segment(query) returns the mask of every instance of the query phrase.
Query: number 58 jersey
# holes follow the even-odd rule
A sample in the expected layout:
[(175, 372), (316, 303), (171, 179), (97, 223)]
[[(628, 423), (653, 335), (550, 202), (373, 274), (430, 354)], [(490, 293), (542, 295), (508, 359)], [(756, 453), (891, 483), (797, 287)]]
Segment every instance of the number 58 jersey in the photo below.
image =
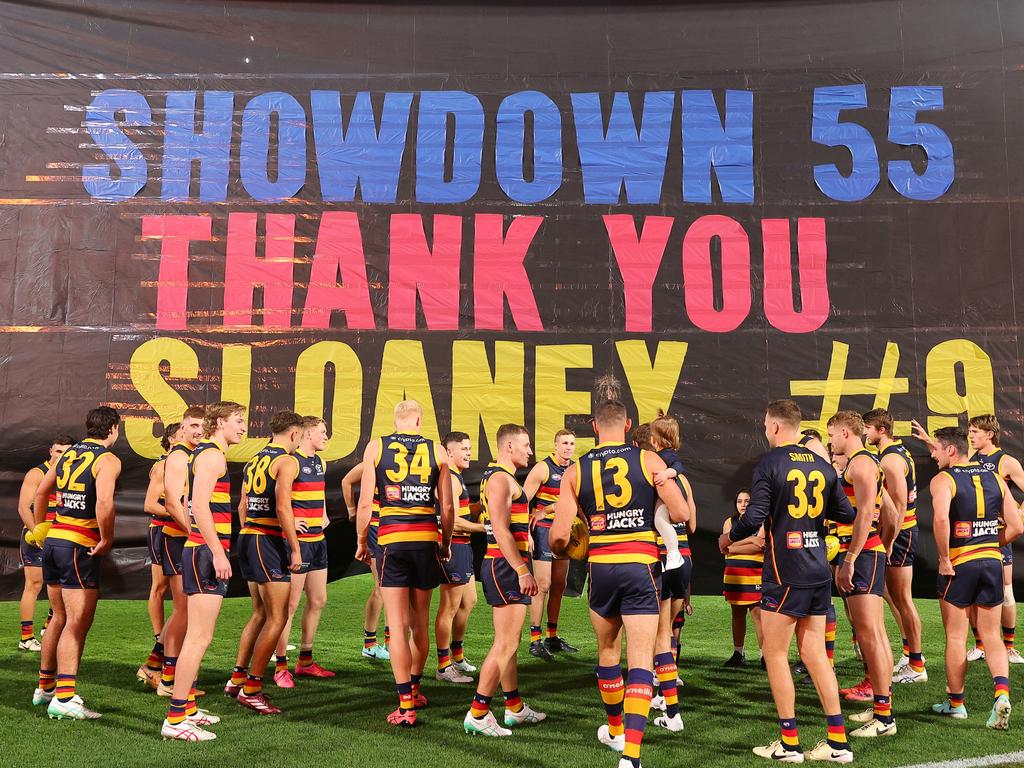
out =
[(437, 544), (440, 536), (435, 504), (440, 462), (434, 441), (417, 434), (396, 433), (381, 438), (375, 469), (376, 489), (380, 502), (378, 546), (396, 549), (421, 547), (426, 543)]
[(764, 523), (766, 536), (763, 582), (796, 587), (818, 586), (830, 582), (831, 576), (825, 548), (826, 518), (842, 523), (852, 523), (856, 514), (846, 497), (833, 467), (811, 451), (797, 444), (789, 444), (774, 448), (762, 457), (753, 473), (750, 505), (730, 533), (732, 540), (738, 541), (755, 533)]

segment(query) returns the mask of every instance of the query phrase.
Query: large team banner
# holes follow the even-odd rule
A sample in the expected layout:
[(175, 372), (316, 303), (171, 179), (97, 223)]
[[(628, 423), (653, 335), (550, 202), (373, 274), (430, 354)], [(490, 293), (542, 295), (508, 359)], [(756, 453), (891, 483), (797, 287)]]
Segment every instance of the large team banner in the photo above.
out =
[[(540, 456), (563, 425), (577, 430), (581, 452), (592, 446), (591, 391), (600, 376), (618, 377), (634, 420), (646, 421), (661, 408), (681, 420), (684, 458), (700, 510), (694, 574), (698, 591), (716, 590), (722, 565), (712, 540), (763, 450), (762, 409), (769, 399), (792, 396), (819, 430), (838, 409), (890, 408), (901, 436), (915, 417), (932, 430), (992, 411), (1001, 419), (1001, 443), (1012, 455), (1024, 452), (1017, 290), (1024, 281), (1024, 172), (1024, 5), (991, 0), (797, 4), (482, 5), (114, 2), (56, 0), (44, 5), (0, 4), (0, 477), (0, 595), (19, 590), (17, 493), (23, 473), (41, 461), (54, 433), (81, 434), (86, 410), (109, 403), (126, 417), (117, 452), (125, 462), (107, 595), (134, 596), (147, 591), (142, 504), (149, 466), (161, 453), (157, 436), (189, 406), (228, 398), (248, 405), (248, 438), (228, 454), (235, 474), (268, 440), (271, 413), (286, 408), (326, 417), (332, 576), (343, 575), (355, 544), (340, 498), (340, 481), (370, 437), (390, 430), (393, 404), (409, 396), (424, 404), (426, 434), (467, 431), (475, 443), (474, 479), (492, 454), (499, 424), (525, 422)], [(919, 442), (907, 440), (919, 463), (923, 568), (935, 566), (927, 488), (933, 465)], [(918, 590), (927, 595), (934, 578), (922, 569)]]

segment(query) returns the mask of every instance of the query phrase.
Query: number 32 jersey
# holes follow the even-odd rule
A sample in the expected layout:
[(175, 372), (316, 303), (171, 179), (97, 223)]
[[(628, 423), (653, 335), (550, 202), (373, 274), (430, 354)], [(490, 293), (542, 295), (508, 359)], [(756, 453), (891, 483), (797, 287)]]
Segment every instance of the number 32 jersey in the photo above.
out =
[(734, 542), (754, 535), (764, 523), (767, 538), (763, 574), (763, 582), (796, 587), (818, 586), (830, 582), (831, 574), (827, 559), (824, 540), (826, 518), (841, 523), (852, 523), (856, 514), (846, 497), (833, 467), (815, 454), (796, 444), (789, 444), (774, 448), (762, 457), (754, 471), (751, 486), (751, 500), (746, 512), (731, 529), (730, 536)]

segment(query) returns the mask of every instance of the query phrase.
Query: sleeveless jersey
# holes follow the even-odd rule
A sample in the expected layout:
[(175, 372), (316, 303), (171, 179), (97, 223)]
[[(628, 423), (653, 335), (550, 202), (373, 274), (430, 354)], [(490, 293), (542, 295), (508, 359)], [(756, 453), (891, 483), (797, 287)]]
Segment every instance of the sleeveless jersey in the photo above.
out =
[(793, 587), (811, 587), (830, 583), (832, 575), (827, 561), (824, 538), (826, 518), (833, 518), (840, 524), (851, 525), (856, 516), (842, 489), (834, 468), (819, 456), (802, 446), (793, 443), (776, 447), (763, 456), (754, 470), (751, 485), (751, 501), (745, 514), (736, 519), (729, 535), (734, 543), (755, 534), (764, 524), (766, 539), (762, 582)]
[[(878, 533), (877, 524), (880, 512), (884, 476), (879, 463), (878, 455), (871, 452), (864, 448), (856, 451), (849, 457), (849, 461), (840, 478), (843, 489), (851, 506), (856, 510), (857, 506), (853, 484), (847, 481), (847, 474), (850, 465), (855, 458), (861, 455), (868, 456), (874, 462), (878, 475), (876, 483), (876, 491), (873, 516), (870, 530), (862, 551), (886, 552)], [(852, 522), (848, 524), (839, 524), (836, 528), (840, 543), (839, 553), (847, 553), (852, 538), (854, 526)]]
[(261, 450), (246, 463), (243, 473), (243, 491), (246, 496), (247, 505), (245, 522), (238, 535), (266, 535), (283, 539), (283, 533), (277, 513), (276, 492), (276, 479), (270, 475), (270, 468), (275, 460), (289, 454), (284, 447), (271, 442)]
[[(180, 452), (185, 454), (187, 462), (185, 492), (185, 499), (190, 498), (189, 485), (188, 479), (191, 477), (191, 465), (193, 458), (193, 450), (186, 443), (179, 443), (172, 446), (165, 459), (164, 470), (166, 472), (166, 459), (176, 452)], [(163, 526), (163, 532), (165, 536), (176, 538), (183, 538), (189, 535), (188, 531), (181, 527), (170, 515), (161, 519)]]
[(547, 478), (538, 489), (535, 496), (535, 504), (537, 508), (547, 511), (545, 515), (536, 522), (537, 527), (550, 528), (554, 518), (555, 506), (559, 496), (560, 486), (563, 474), (571, 463), (565, 466), (558, 465), (553, 454), (544, 458), (543, 462), (547, 468)]
[[(686, 522), (680, 523), (672, 523), (672, 527), (677, 535), (678, 549), (679, 554), (684, 557), (692, 557), (692, 553), (689, 545), (688, 534), (688, 526)], [(655, 529), (656, 543), (658, 547), (660, 560), (664, 563), (667, 556), (667, 548), (661, 534)], [(678, 483), (684, 499), (688, 499), (689, 495), (681, 479), (677, 477), (676, 482)], [(658, 503), (656, 498), (655, 507)]]
[[(461, 490), (455, 505), (456, 516), (470, 522), (470, 498), (467, 486), (462, 474), (450, 468), (450, 473), (458, 480)], [(466, 533), (453, 533), (452, 539), (452, 543), (470, 544), (471, 539), (470, 535)]]
[(983, 463), (955, 465), (939, 472), (950, 480), (952, 493), (949, 516), (949, 556), (954, 567), (974, 560), (993, 559), (1000, 562), (1002, 557), (999, 546), (1000, 517), (1005, 486), (996, 473), (989, 471)]
[(904, 463), (904, 471), (907, 487), (907, 507), (899, 530), (909, 530), (917, 526), (916, 503), (917, 499), (916, 478), (916, 469), (913, 459), (901, 441), (896, 441), (879, 453), (879, 461), (890, 455), (894, 454), (900, 457)]
[(1000, 470), (1001, 460), (1008, 455), (1000, 448), (995, 448), (990, 454), (984, 454), (979, 451), (970, 456), (969, 461), (978, 463), (986, 469), (1002, 477), (1004, 477)]
[[(53, 523), (55, 519), (57, 506), (57, 494), (55, 489), (48, 498), (47, 508), (43, 523)], [(40, 471), (44, 477), (50, 468), (50, 461), (47, 460), (33, 468)]]
[[(730, 603), (740, 605), (749, 605), (758, 603), (760, 599), (760, 588), (765, 558), (764, 552), (754, 554), (726, 555), (725, 559), (723, 579), (723, 597)], [(734, 527), (741, 516), (737, 513), (730, 518)]]
[(486, 496), (486, 486), (490, 478), (499, 473), (507, 474), (518, 491), (511, 503), (509, 527), (519, 551), (525, 560), (529, 561), (529, 503), (525, 492), (516, 480), (513, 471), (498, 463), (492, 463), (483, 472), (480, 487), (480, 497), (484, 514), (484, 523), (487, 547), (484, 559), (505, 559), (494, 536)]
[(628, 563), (651, 564), (660, 562), (654, 525), (654, 511), (656, 496), (652, 478), (644, 459), (645, 450), (620, 443), (602, 443), (589, 452), (578, 461), (576, 490), (579, 504), (587, 520), (590, 533), (588, 556), (591, 563)]
[(375, 470), (376, 476), (376, 492), (380, 502), (378, 544), (382, 547), (408, 548), (421, 546), (426, 543), (439, 543), (440, 536), (434, 504), (439, 474), (439, 460), (432, 440), (417, 434), (395, 433), (381, 438)]
[[(216, 481), (209, 505), (218, 540), (226, 553), (230, 550), (232, 520), (230, 490), (230, 478), (226, 467), (224, 472)], [(185, 547), (198, 547), (207, 543), (192, 514), (195, 461), (201, 454), (209, 450), (223, 451), (217, 443), (208, 440), (201, 443), (193, 450), (188, 472), (188, 508), (191, 525), (191, 529)]]
[[(152, 515), (149, 524), (149, 528), (163, 527), (165, 516), (159, 515)], [(164, 453), (154, 462), (153, 469), (162, 464), (166, 459), (168, 454)], [(161, 506), (165, 506), (165, 493), (162, 491), (159, 497), (158, 502)], [(162, 465), (159, 470), (162, 472)]]
[(90, 548), (99, 542), (100, 534), (96, 517), (96, 475), (97, 463), (101, 456), (110, 452), (99, 440), (86, 439), (70, 447), (59, 459), (56, 466), (56, 489), (57, 503), (54, 522), (47, 538), (65, 541)]
[(297, 451), (294, 455), (298, 463), (298, 473), (292, 487), (292, 508), (296, 521), (303, 519), (307, 524), (307, 531), (298, 534), (299, 541), (315, 542), (324, 540), (323, 528), (325, 504), (325, 471), (322, 459), (318, 455), (309, 456)]

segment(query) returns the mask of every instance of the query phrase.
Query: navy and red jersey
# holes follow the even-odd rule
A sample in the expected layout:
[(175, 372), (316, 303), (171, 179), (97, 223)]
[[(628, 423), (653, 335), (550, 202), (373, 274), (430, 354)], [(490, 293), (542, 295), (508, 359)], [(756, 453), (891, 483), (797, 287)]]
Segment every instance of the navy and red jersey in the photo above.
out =
[[(149, 528), (162, 528), (166, 517), (165, 515), (157, 515), (153, 514), (150, 519)], [(163, 463), (168, 456), (165, 452), (155, 461), (151, 471), (155, 471), (159, 467), (158, 471), (163, 472)], [(165, 506), (165, 493), (161, 492), (157, 502), (162, 506)]]
[(1005, 484), (996, 473), (987, 469), (983, 463), (954, 465), (940, 472), (950, 483), (952, 494), (949, 515), (949, 556), (954, 567), (975, 560), (993, 559), (1001, 562), (1002, 557), (999, 546), (1000, 522), (1004, 493), (1008, 492)]
[(554, 518), (555, 506), (559, 496), (560, 486), (563, 474), (572, 462), (564, 466), (559, 464), (552, 453), (541, 461), (547, 467), (547, 478), (542, 482), (535, 495), (534, 502), (537, 509), (546, 511), (545, 515), (537, 521), (536, 525), (545, 528), (550, 528)]
[(486, 493), (486, 487), (489, 480), (498, 473), (507, 474), (516, 492), (513, 498), (510, 510), (509, 527), (519, 552), (525, 560), (529, 560), (529, 501), (524, 490), (515, 478), (514, 471), (498, 463), (491, 463), (483, 472), (480, 487), (480, 495), (484, 516), (484, 524), (487, 546), (484, 559), (505, 559), (498, 543), (494, 536)]
[[(230, 550), (232, 519), (230, 492), (230, 477), (225, 463), (224, 473), (217, 479), (210, 499), (209, 506), (218, 540), (225, 552)], [(199, 443), (193, 451), (188, 470), (188, 508), (191, 527), (185, 546), (191, 548), (202, 546), (207, 543), (192, 514), (195, 461), (203, 453), (210, 450), (223, 451), (216, 442), (208, 440)]]
[(271, 442), (248, 461), (243, 469), (243, 492), (246, 497), (246, 519), (238, 535), (265, 535), (280, 538), (284, 536), (277, 513), (276, 490), (276, 477), (271, 475), (271, 467), (277, 458), (287, 455), (288, 451), (282, 446)]
[(736, 520), (729, 533), (730, 539), (737, 542), (756, 534), (763, 524), (766, 532), (766, 546), (762, 582), (797, 587), (811, 587), (829, 583), (832, 577), (825, 551), (825, 522), (827, 518), (843, 524), (851, 524), (857, 515), (844, 494), (834, 468), (816, 454), (794, 443), (776, 447), (762, 457), (753, 473), (750, 503), (745, 513)]
[(296, 521), (305, 520), (307, 527), (305, 531), (298, 533), (298, 540), (308, 542), (324, 541), (323, 525), (325, 512), (325, 471), (322, 459), (318, 455), (307, 456), (300, 451), (296, 451), (294, 456), (298, 463), (298, 471), (292, 487), (291, 499), (293, 513)]
[[(874, 462), (877, 472), (875, 498), (871, 524), (868, 536), (862, 551), (872, 551), (885, 553), (885, 548), (879, 535), (878, 524), (881, 506), (884, 475), (879, 462), (879, 456), (866, 448), (862, 447), (849, 456), (848, 463), (840, 478), (843, 490), (851, 506), (857, 508), (854, 486), (847, 478), (850, 466), (855, 458), (861, 456), (867, 456)], [(854, 527), (851, 521), (849, 525), (841, 524), (837, 525), (836, 531), (840, 544), (839, 553), (846, 553), (852, 540)]]
[[(174, 538), (184, 538), (188, 536), (189, 532), (178, 524), (171, 515), (161, 519), (163, 526), (163, 531), (164, 535)], [(187, 461), (187, 477), (191, 477), (191, 465), (193, 458), (193, 449), (184, 443), (178, 443), (173, 445), (165, 458), (164, 471), (166, 470), (166, 460), (172, 455), (177, 452), (184, 453)], [(185, 492), (186, 500), (189, 496), (188, 483), (186, 480), (186, 487)]]
[[(656, 453), (665, 463), (667, 469), (674, 469), (677, 474), (676, 481), (679, 485), (684, 497), (688, 497), (688, 494), (680, 476), (684, 474), (685, 470), (684, 466), (676, 451), (671, 448), (665, 448)], [(678, 550), (681, 556), (688, 557), (692, 556), (688, 538), (688, 527), (687, 522), (672, 524), (678, 536)], [(664, 547), (659, 540), (659, 549)]]
[[(56, 489), (48, 496), (47, 508), (43, 523), (53, 523), (56, 515), (57, 501)], [(50, 467), (50, 461), (46, 460), (32, 469), (39, 471), (45, 477)]]
[(90, 548), (99, 542), (100, 535), (96, 513), (96, 474), (98, 460), (110, 450), (98, 440), (89, 438), (73, 445), (59, 458), (55, 468), (57, 504), (54, 522), (47, 539), (62, 540)]
[(406, 433), (395, 433), (381, 438), (375, 468), (376, 494), (380, 501), (378, 544), (382, 547), (402, 548), (419, 547), (426, 543), (439, 543), (440, 535), (435, 508), (440, 463), (435, 442), (421, 435)]
[(590, 531), (588, 557), (591, 563), (627, 563), (654, 564), (660, 562), (654, 523), (654, 510), (657, 497), (652, 476), (645, 462), (645, 450), (622, 443), (601, 443), (578, 461), (576, 494)]
[[(459, 482), (460, 492), (455, 505), (455, 511), (457, 516), (467, 521), (471, 519), (469, 491), (462, 474), (454, 469), (450, 468), (450, 474)], [(452, 539), (452, 543), (458, 543), (469, 544), (471, 540), (469, 533), (453, 533)]]
[[(907, 505), (900, 530), (909, 530), (917, 526), (916, 503), (917, 499), (916, 476), (916, 469), (913, 458), (901, 441), (895, 441), (878, 454), (879, 462), (889, 455), (896, 455), (902, 460), (904, 467), (904, 474), (907, 486)], [(884, 471), (883, 473), (883, 485), (884, 483)]]

